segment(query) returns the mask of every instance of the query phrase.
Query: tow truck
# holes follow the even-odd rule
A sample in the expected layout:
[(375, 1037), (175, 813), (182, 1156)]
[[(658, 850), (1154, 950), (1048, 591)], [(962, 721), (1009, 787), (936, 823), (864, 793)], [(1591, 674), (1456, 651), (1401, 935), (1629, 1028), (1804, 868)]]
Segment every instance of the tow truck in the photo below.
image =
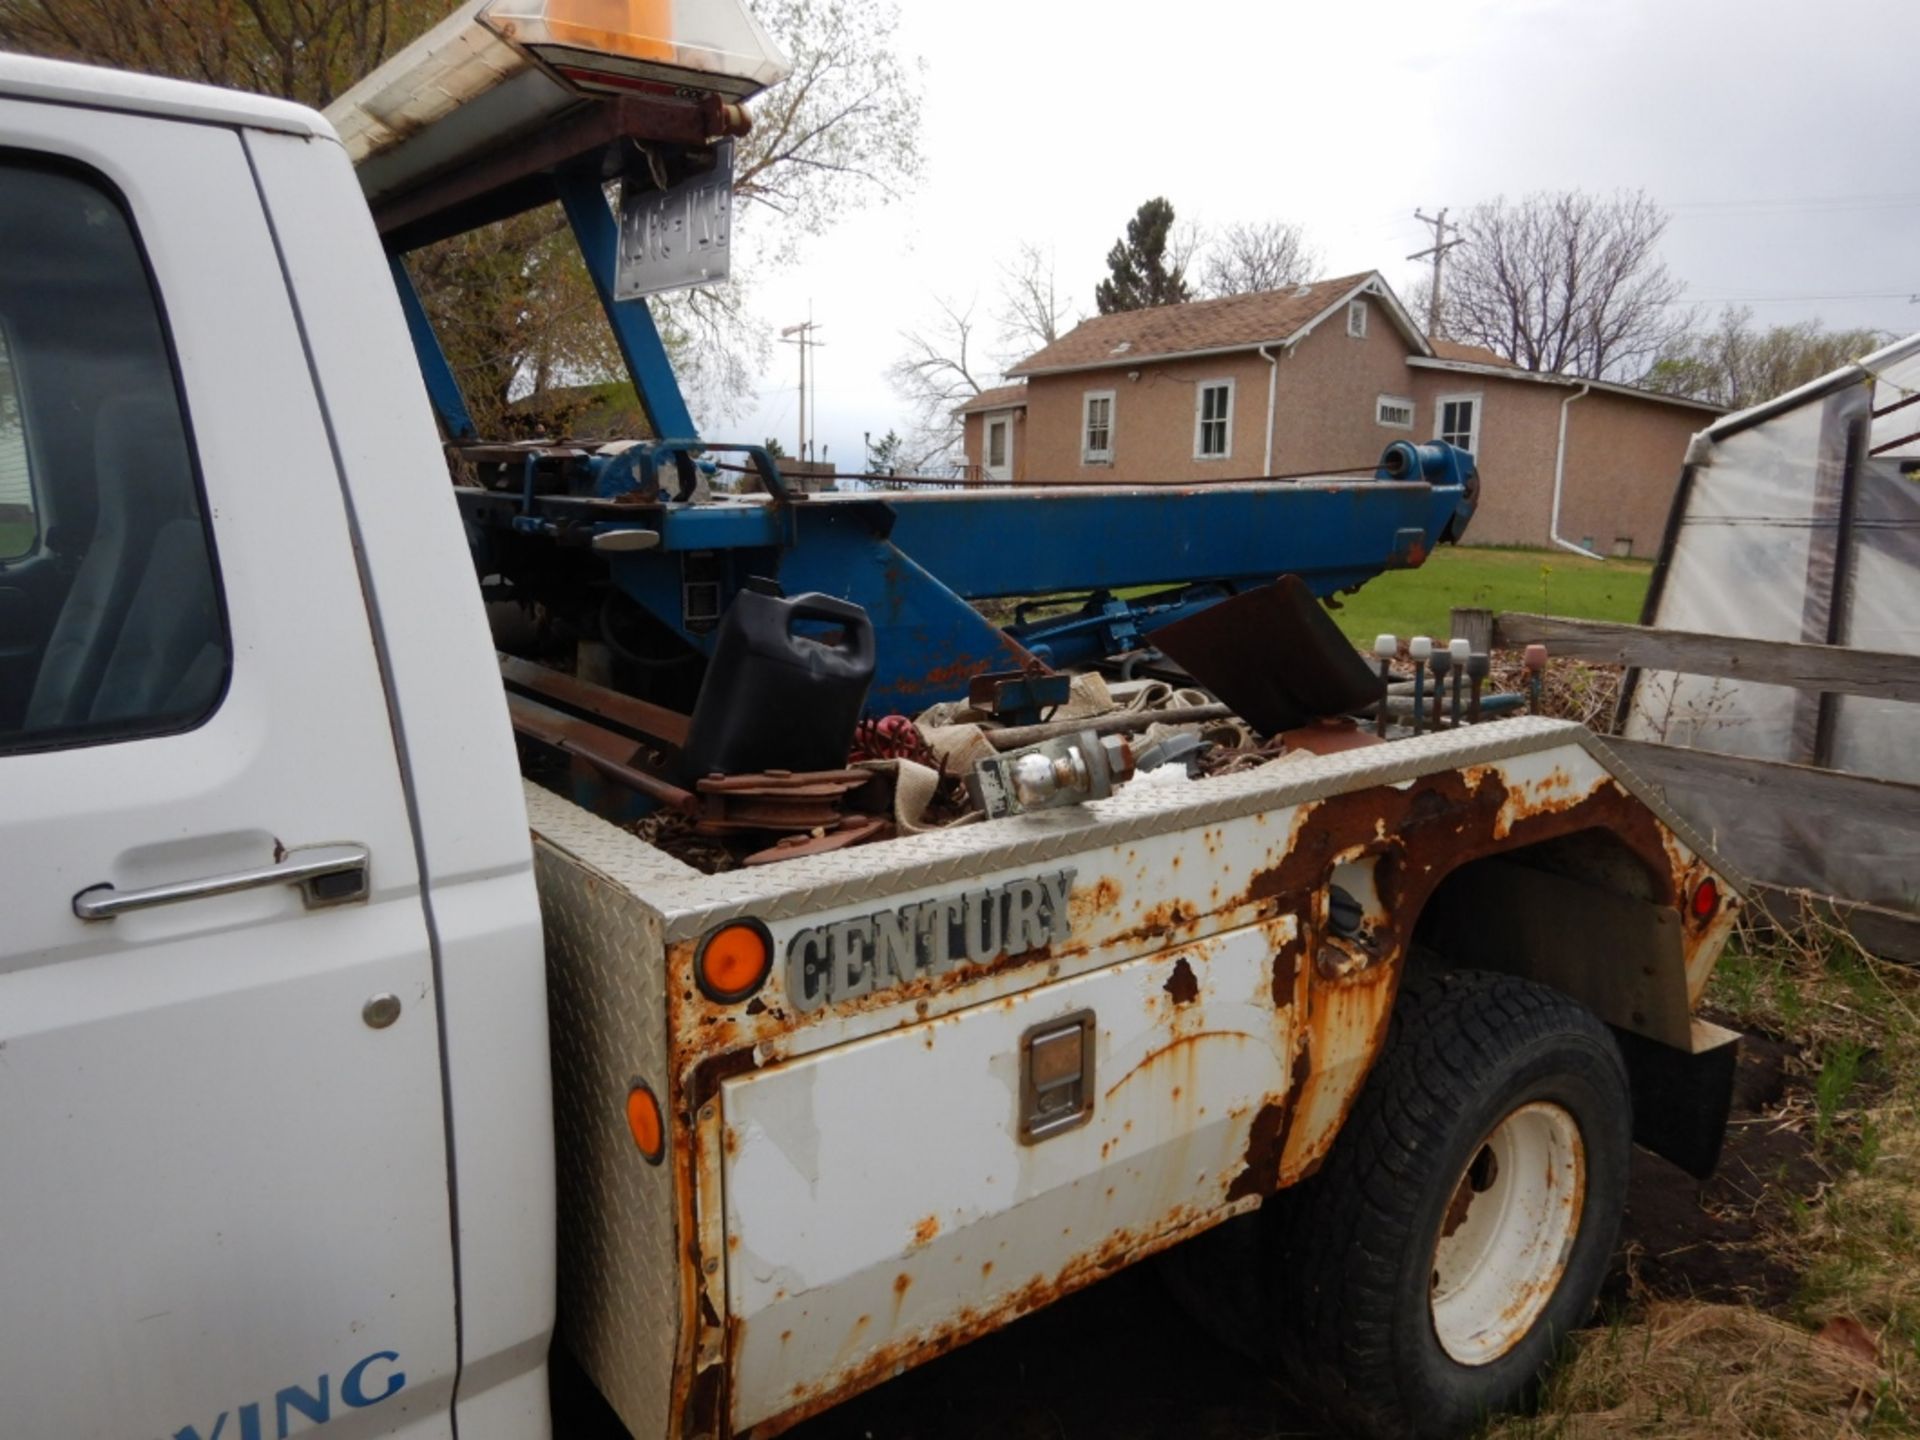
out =
[[(10, 1436), (254, 1440), (310, 1433), (522, 1439), (550, 1434), (549, 1356), (563, 1346), (639, 1440), (769, 1436), (1123, 1267), (1167, 1251), (1189, 1295), (1346, 1433), (1451, 1436), (1528, 1396), (1564, 1334), (1585, 1321), (1611, 1256), (1634, 1141), (1704, 1173), (1724, 1128), (1735, 1039), (1693, 1013), (1739, 908), (1739, 877), (1586, 729), (1536, 717), (1392, 726), (1316, 601), (1461, 536), (1478, 487), (1469, 457), (1442, 445), (1393, 447), (1375, 475), (1207, 487), (1044, 487), (804, 494), (764, 450), (699, 437), (644, 295), (725, 270), (728, 148), (785, 62), (737, 0), (470, 0), (330, 110), (52, 62), (0, 55), (0, 473), (26, 478), (0, 529), (0, 1250), (0, 1380)], [(477, 437), (406, 268), (418, 246), (557, 200), (578, 240), (656, 438), (634, 444)], [(872, 638), (859, 761), (824, 770), (699, 768), (731, 617), (776, 587), (839, 618), (809, 644)], [(1185, 708), (1128, 710), (1168, 673), (1209, 690)], [(936, 754), (922, 706), (968, 715), (965, 749)], [(978, 600), (1065, 593), (1075, 602), (992, 622)], [(519, 654), (488, 613), (539, 620)], [(736, 462), (759, 489), (715, 486)]]

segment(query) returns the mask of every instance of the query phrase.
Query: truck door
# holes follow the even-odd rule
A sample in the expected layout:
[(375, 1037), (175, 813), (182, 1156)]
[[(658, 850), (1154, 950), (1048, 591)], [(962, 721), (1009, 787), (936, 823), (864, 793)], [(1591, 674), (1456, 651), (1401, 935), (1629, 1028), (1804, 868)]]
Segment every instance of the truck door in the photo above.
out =
[(0, 700), (0, 1331), (7, 1436), (264, 1440), (347, 1419), (341, 1433), (443, 1435), (456, 1366), (455, 1302), (435, 981), (408, 811), (338, 479), (276, 251), (238, 133), (223, 126), (0, 98), (0, 474), (15, 478), (0, 507), (0, 590), (15, 590), (10, 678)]

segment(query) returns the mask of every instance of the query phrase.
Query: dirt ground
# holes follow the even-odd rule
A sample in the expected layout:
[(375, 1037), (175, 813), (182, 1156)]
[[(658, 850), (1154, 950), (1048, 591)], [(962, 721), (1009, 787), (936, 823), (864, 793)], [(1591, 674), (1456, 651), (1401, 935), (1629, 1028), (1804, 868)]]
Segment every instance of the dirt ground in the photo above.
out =
[[(1271, 1440), (1322, 1435), (1297, 1414), (1277, 1385), (1205, 1336), (1176, 1305), (1149, 1264), (1124, 1271), (976, 1343), (899, 1377), (788, 1433), (795, 1440)], [(1636, 1152), (1620, 1251), (1602, 1300), (1602, 1314), (1630, 1302), (1688, 1298), (1785, 1309), (1798, 1278), (1758, 1244), (1764, 1222), (1778, 1208), (1816, 1195), (1829, 1178), (1801, 1128), (1784, 1126), (1777, 1118), (1794, 1091), (1807, 1088), (1790, 1045), (1751, 1034), (1742, 1046), (1733, 1117), (1719, 1172), (1704, 1185), (1651, 1154)], [(556, 1416), (562, 1440), (616, 1440), (625, 1433), (594, 1399), (576, 1394)]]

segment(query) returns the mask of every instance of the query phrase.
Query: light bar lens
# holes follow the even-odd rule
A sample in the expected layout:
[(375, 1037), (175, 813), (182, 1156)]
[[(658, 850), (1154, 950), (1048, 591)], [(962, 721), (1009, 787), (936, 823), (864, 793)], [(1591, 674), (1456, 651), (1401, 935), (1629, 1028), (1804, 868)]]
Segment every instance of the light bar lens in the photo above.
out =
[(478, 13), (481, 24), (535, 56), (560, 77), (582, 89), (616, 92), (692, 88), (743, 100), (778, 82), (790, 72), (790, 64), (740, 0), (493, 0)]

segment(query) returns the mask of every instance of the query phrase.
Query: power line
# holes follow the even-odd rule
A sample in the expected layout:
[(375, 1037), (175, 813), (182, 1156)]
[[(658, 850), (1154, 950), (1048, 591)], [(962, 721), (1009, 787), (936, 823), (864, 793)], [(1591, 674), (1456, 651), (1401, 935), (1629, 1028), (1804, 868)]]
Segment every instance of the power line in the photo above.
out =
[(1920, 303), (1920, 295), (1911, 290), (1895, 290), (1880, 292), (1854, 292), (1819, 294), (1722, 295), (1703, 293), (1692, 294), (1675, 303), (1681, 304), (1699, 302), (1719, 304), (1736, 303), (1788, 303), (1824, 301), (1905, 300), (1909, 303)]
[(1729, 211), (1756, 208), (1813, 210), (1835, 208), (1876, 207), (1897, 208), (1920, 206), (1920, 192), (1883, 192), (1846, 195), (1794, 197), (1756, 197), (1666, 202), (1663, 207), (1671, 213)]

